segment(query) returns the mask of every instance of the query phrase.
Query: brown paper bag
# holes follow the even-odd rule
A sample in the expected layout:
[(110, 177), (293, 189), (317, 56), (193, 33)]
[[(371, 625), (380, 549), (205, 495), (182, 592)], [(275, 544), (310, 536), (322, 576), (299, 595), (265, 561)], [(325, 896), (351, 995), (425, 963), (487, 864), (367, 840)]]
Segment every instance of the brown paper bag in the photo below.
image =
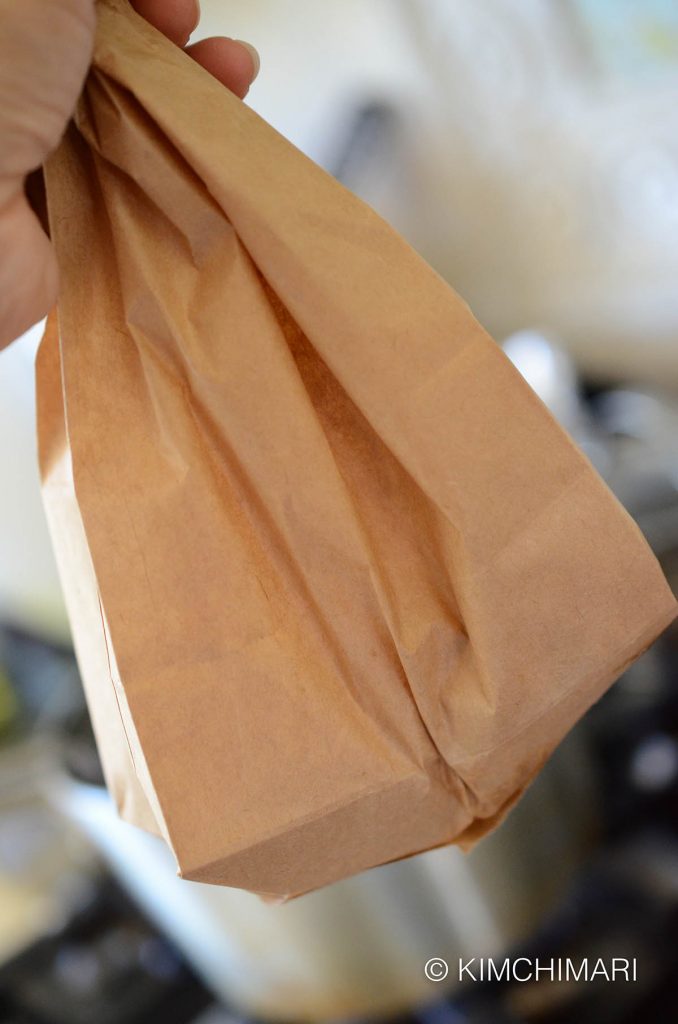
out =
[(74, 122), (46, 169), (50, 222), (61, 271), (61, 294), (38, 360), (40, 450), (45, 498), (88, 698), (110, 789), (126, 819), (161, 833), (174, 851), (182, 876), (281, 896), (303, 892), (377, 864), (453, 841), (467, 848), (501, 821), (572, 724), (675, 616), (676, 604), (639, 530), (459, 298), (386, 224), (118, 0), (101, 3), (94, 62)]

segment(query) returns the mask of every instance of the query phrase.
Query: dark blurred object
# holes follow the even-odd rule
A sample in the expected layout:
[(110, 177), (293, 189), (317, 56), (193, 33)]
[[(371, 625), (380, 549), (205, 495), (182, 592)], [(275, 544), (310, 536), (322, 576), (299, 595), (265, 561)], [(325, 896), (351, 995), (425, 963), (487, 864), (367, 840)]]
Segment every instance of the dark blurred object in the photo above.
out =
[[(2, 729), (3, 716), (0, 712), (0, 730), (16, 735), (33, 734), (49, 734), (62, 740), (62, 757), (66, 768), (76, 779), (101, 786), (104, 781), (73, 649), (69, 645), (52, 642), (11, 624), (1, 624), (0, 632), (0, 708), (4, 691), (11, 694), (12, 720)], [(10, 698), (5, 696), (5, 705)]]
[(15, 692), (19, 708), (19, 716), (22, 727), (25, 731), (46, 730), (53, 731), (67, 725), (81, 716), (84, 708), (84, 696), (72, 648), (43, 639), (17, 626), (5, 623), (0, 625), (0, 663)]
[(615, 687), (590, 711), (588, 718), (599, 794), (600, 820), (603, 839), (614, 842), (648, 828), (659, 827), (678, 840), (678, 679), (678, 629), (675, 623), (653, 648), (627, 671)]
[(46, 937), (0, 969), (0, 1024), (188, 1024), (205, 1007), (211, 1003), (211, 997), (192, 973), (175, 948), (144, 919), (119, 888), (107, 880), (94, 891), (91, 899), (59, 933)]
[(514, 1022), (518, 1024), (664, 1024), (678, 1019), (678, 979), (675, 968), (675, 952), (678, 941), (678, 841), (671, 835), (649, 833), (629, 842), (606, 850), (583, 871), (556, 911), (530, 942), (506, 954), (513, 959), (523, 956), (547, 965), (551, 959), (571, 959), (577, 965), (586, 957), (592, 965), (599, 957), (609, 963), (613, 956), (637, 960), (637, 981), (607, 981), (603, 977), (590, 982), (512, 981), (473, 983), (452, 1005), (460, 1013), (459, 1021)]
[(367, 168), (377, 167), (383, 169), (396, 154), (396, 145), (395, 138), (397, 123), (397, 110), (392, 104), (375, 98), (358, 106), (334, 152), (325, 162), (331, 174), (351, 189)]
[(592, 413), (600, 429), (604, 434), (614, 454), (614, 459), (606, 475), (608, 482), (622, 503), (631, 512), (658, 557), (678, 551), (678, 405), (675, 398), (655, 392), (628, 387), (597, 392), (591, 403)]

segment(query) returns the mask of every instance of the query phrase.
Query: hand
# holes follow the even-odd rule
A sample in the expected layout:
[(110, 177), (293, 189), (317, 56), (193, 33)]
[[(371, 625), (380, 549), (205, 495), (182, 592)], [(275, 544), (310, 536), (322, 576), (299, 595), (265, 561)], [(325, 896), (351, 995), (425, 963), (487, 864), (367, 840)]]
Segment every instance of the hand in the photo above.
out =
[[(91, 60), (95, 23), (95, 0), (0, 0), (0, 349), (51, 310), (57, 295), (57, 268), (53, 249), (24, 194), (25, 177), (40, 166), (58, 143), (73, 112)], [(185, 46), (199, 19), (198, 0), (131, 0), (135, 9), (241, 98), (245, 96), (259, 69), (257, 52), (247, 44), (224, 38), (207, 39), (190, 46)]]

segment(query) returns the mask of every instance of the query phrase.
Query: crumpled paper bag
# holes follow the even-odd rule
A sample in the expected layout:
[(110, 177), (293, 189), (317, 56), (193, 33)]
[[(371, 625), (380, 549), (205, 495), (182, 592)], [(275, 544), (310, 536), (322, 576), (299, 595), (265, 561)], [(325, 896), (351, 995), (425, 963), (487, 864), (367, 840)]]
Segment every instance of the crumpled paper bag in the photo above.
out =
[(453, 841), (466, 849), (500, 823), (566, 732), (677, 613), (673, 597), (638, 528), (456, 294), (391, 228), (132, 11), (123, 0), (103, 0), (92, 68), (73, 123), (46, 168), (49, 215), (62, 286), (37, 362), (40, 454), (46, 506), (107, 783), (124, 818), (164, 836), (184, 877), (280, 896), (296, 895), (380, 863)]

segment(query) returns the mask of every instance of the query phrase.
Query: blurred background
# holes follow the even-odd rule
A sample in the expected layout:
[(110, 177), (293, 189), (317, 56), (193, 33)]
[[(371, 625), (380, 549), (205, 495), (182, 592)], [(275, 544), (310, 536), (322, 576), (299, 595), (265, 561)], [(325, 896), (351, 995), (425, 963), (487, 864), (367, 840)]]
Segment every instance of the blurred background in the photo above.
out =
[[(678, 1019), (678, 635), (672, 627), (579, 723), (503, 826), (467, 857), (453, 847), (374, 870), (281, 907), (248, 894), (179, 880), (163, 843), (118, 821), (103, 786), (42, 513), (35, 455), (33, 364), (39, 325), (0, 357), (0, 1024), (232, 1024), (257, 1020), (445, 1024), (660, 1024)], [(463, 297), (590, 458), (640, 525), (678, 591), (678, 4), (671, 0), (204, 0), (200, 35), (223, 34), (252, 41), (262, 54), (262, 71), (247, 100), (262, 116), (391, 221)], [(457, 957), (637, 957), (637, 983), (457, 983)], [(423, 964), (436, 955), (453, 965), (445, 982), (427, 981)]]

